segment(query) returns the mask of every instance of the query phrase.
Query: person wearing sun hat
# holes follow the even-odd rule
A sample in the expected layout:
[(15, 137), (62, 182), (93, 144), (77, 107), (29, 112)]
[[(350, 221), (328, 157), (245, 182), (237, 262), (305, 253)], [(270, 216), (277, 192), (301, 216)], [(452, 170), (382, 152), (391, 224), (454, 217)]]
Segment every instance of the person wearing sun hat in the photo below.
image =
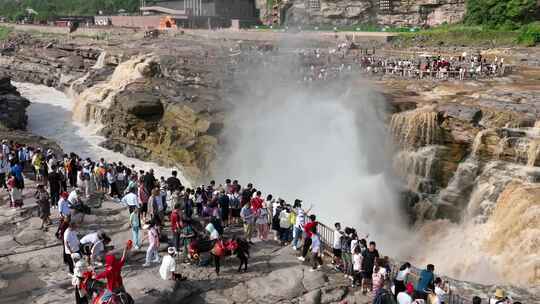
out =
[(489, 304), (503, 304), (510, 303), (510, 302), (503, 289), (497, 288), (495, 292), (493, 297), (489, 299)]
[(80, 289), (81, 283), (84, 277), (84, 273), (90, 270), (89, 266), (84, 258), (83, 259), (80, 253), (71, 253), (71, 257), (74, 263), (74, 272), (72, 276), (72, 285), (75, 289), (75, 295), (76, 303), (88, 303), (85, 294), (87, 293), (82, 289)]
[(168, 255), (164, 256), (159, 270), (160, 275), (163, 280), (171, 280), (180, 281), (188, 279), (180, 274), (176, 272), (176, 258), (177, 252), (175, 247), (168, 247)]

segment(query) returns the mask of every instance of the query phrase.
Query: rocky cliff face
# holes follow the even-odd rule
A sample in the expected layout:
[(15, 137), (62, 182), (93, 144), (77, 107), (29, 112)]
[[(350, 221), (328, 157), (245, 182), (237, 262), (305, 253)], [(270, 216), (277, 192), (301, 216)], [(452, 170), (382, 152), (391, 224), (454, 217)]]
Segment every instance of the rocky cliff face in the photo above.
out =
[(454, 23), (462, 20), (465, 10), (465, 0), (420, 0), (416, 1), (372, 0), (291, 0), (285, 2), (287, 24), (293, 25), (340, 25), (373, 24), (399, 26), (432, 26), (444, 23)]
[[(444, 84), (401, 84), (416, 95), (395, 102), (416, 101), (417, 109), (401, 111), (392, 115), (389, 125), (399, 149), (394, 160), (396, 171), (402, 178), (409, 198), (407, 207), (424, 239), (423, 257), (416, 259), (418, 263), (434, 262), (443, 267), (438, 269), (459, 278), (495, 283), (506, 280), (510, 277), (513, 282), (526, 285), (539, 281), (533, 272), (538, 263), (533, 253), (536, 247), (533, 234), (525, 229), (512, 228), (519, 223), (528, 222), (533, 223), (540, 198), (537, 190), (540, 180), (539, 144), (540, 136), (540, 104), (537, 95), (540, 89), (531, 76), (539, 74), (538, 70), (521, 69), (518, 73), (502, 79), (464, 82), (448, 82)], [(513, 255), (522, 257), (521, 264), (530, 268), (507, 267), (509, 259)], [(508, 246), (508, 241), (521, 239), (520, 246)], [(463, 254), (451, 249), (465, 246)], [(503, 234), (505, 241), (497, 240)], [(504, 216), (514, 215), (511, 219)]]
[[(74, 119), (85, 124), (94, 124), (107, 139), (103, 146), (139, 158), (153, 160), (166, 165), (181, 167), (193, 181), (208, 176), (217, 143), (216, 135), (222, 126), (220, 113), (225, 107), (225, 102), (219, 102), (218, 91), (224, 87), (223, 75), (225, 60), (216, 60), (215, 56), (220, 56), (221, 48), (214, 45), (204, 45), (199, 42), (191, 41), (190, 47), (179, 51), (183, 46), (156, 47), (141, 41), (139, 45), (128, 48), (119, 48), (103, 45), (90, 47), (82, 43), (65, 45), (29, 37), (25, 40), (14, 37), (17, 47), (0, 57), (0, 69), (18, 81), (44, 84), (64, 91), (74, 98)], [(199, 57), (205, 52), (209, 55), (204, 58)], [(213, 65), (204, 60), (215, 60)]]
[(25, 130), (27, 123), (26, 109), (30, 104), (28, 100), (20, 95), (16, 88), (11, 83), (11, 79), (5, 76), (0, 78), (0, 130), (14, 130), (12, 129)]
[(101, 133), (109, 139), (104, 146), (129, 155), (145, 159), (153, 159), (170, 166), (181, 166), (185, 174), (195, 180), (209, 175), (211, 164), (215, 157), (217, 139), (210, 129), (216, 117), (207, 113), (217, 104), (216, 96), (210, 93), (217, 88), (200, 74), (174, 66), (184, 62), (176, 62), (176, 58), (164, 57), (154, 54), (138, 55), (118, 65), (111, 76), (102, 81), (98, 81), (75, 96), (74, 119), (84, 123), (97, 123), (101, 128)]

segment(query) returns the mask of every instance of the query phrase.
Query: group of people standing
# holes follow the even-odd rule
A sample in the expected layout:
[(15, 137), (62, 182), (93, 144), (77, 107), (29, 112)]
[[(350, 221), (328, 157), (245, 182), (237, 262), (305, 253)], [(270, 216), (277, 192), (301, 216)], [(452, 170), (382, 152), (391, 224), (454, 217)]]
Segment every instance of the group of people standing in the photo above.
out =
[[(144, 267), (160, 264), (159, 273), (164, 280), (186, 280), (177, 270), (177, 262), (186, 263), (194, 262), (190, 246), (205, 238), (211, 242), (210, 255), (216, 274), (220, 273), (221, 259), (227, 254), (235, 255), (241, 261), (237, 271), (247, 271), (250, 245), (257, 241), (278, 241), (281, 246), (290, 246), (296, 251), (301, 262), (310, 261), (311, 271), (318, 271), (323, 265), (323, 250), (325, 246), (331, 247), (333, 254), (331, 263), (334, 269), (343, 273), (350, 280), (353, 288), (359, 286), (364, 294), (371, 292), (375, 301), (385, 295), (387, 283), (391, 288), (393, 297), (399, 304), (422, 303), (428, 301), (433, 304), (447, 303), (448, 286), (441, 278), (434, 276), (434, 265), (429, 265), (421, 272), (417, 281), (411, 279), (411, 265), (405, 262), (398, 271), (393, 272), (388, 257), (381, 257), (374, 241), (368, 241), (369, 234), (361, 237), (355, 229), (335, 223), (332, 242), (322, 239), (316, 215), (311, 213), (312, 207), (306, 209), (298, 198), (291, 204), (270, 194), (265, 196), (249, 182), (244, 188), (237, 180), (226, 179), (224, 184), (216, 185), (215, 181), (192, 189), (184, 186), (174, 170), (168, 178), (156, 178), (152, 169), (146, 171), (103, 159), (98, 160), (84, 159), (73, 153), (58, 159), (54, 152), (3, 141), (0, 156), (0, 185), (9, 190), (11, 208), (23, 207), (22, 193), (25, 188), (25, 176), (33, 176), (38, 184), (34, 196), (39, 207), (43, 231), (52, 224), (51, 209), (57, 209), (59, 221), (56, 235), (63, 244), (62, 255), (72, 277), (77, 303), (88, 303), (92, 298), (80, 285), (91, 272), (94, 280), (107, 279), (104, 297), (125, 293), (121, 273), (130, 249), (141, 250), (145, 239), (148, 243)], [(131, 238), (124, 249), (121, 259), (117, 259), (111, 250), (112, 239), (104, 231), (90, 231), (79, 239), (79, 233), (84, 226), (83, 218), (88, 208), (83, 201), (96, 193), (102, 193), (127, 208), (126, 219), (131, 230)], [(168, 243), (167, 253), (161, 258), (159, 252), (162, 242)], [(234, 234), (235, 227), (242, 228), (243, 237)], [(101, 273), (95, 275), (95, 269), (105, 267)], [(233, 235), (226, 241), (226, 234)]]

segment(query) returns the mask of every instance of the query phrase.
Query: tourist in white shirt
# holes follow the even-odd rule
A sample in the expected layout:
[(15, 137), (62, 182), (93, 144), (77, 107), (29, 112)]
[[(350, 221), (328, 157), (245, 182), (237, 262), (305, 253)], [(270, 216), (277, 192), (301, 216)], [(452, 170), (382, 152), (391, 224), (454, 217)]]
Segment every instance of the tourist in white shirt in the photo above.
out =
[(94, 263), (103, 261), (105, 253), (105, 246), (110, 243), (111, 239), (103, 232), (94, 232), (87, 235), (80, 239), (81, 248), (81, 252), (86, 255), (90, 257), (90, 261)]
[(58, 202), (58, 209), (61, 217), (64, 218), (70, 215), (71, 213), (70, 203), (68, 200), (68, 196), (69, 196), (67, 192), (62, 192), (60, 195), (60, 199)]
[(138, 190), (134, 189), (130, 189), (128, 193), (121, 199), (121, 203), (129, 207), (129, 213), (131, 214), (135, 209), (140, 208), (139, 200), (137, 195), (135, 192)]
[(176, 249), (173, 247), (169, 247), (168, 250), (168, 255), (164, 256), (159, 270), (160, 275), (163, 280), (186, 280), (187, 278), (176, 272), (176, 262), (175, 258), (177, 254)]
[(339, 223), (335, 223), (335, 228), (333, 236), (333, 259), (332, 263), (338, 266), (341, 262), (342, 251), (341, 248), (341, 238), (343, 234), (343, 232), (341, 229), (341, 224)]
[(64, 244), (64, 251), (67, 256), (67, 261), (70, 272), (73, 274), (74, 267), (74, 263), (71, 257), (72, 253), (80, 253), (80, 245), (78, 237), (75, 223), (70, 223), (63, 236)]
[(397, 298), (397, 303), (400, 304), (411, 304), (413, 301), (412, 295), (414, 294), (414, 287), (412, 283), (408, 283), (406, 287), (406, 291), (401, 291), (403, 292), (398, 293)]
[(410, 271), (410, 267), (411, 267), (410, 263), (406, 262), (400, 267), (399, 271), (394, 280), (394, 293), (396, 297), (400, 292), (405, 291), (406, 291), (406, 285), (408, 282), (408, 278)]
[(70, 204), (76, 204), (80, 202), (80, 198), (81, 190), (77, 188), (75, 188), (75, 189), (71, 191), (68, 197), (68, 201), (72, 203)]
[(361, 283), (362, 275), (362, 264), (363, 258), (360, 246), (356, 246), (352, 255), (353, 271), (353, 279), (352, 288), (356, 287), (357, 283)]
[(507, 304), (511, 303), (510, 299), (507, 297), (503, 289), (496, 289), (494, 296), (494, 297), (489, 299), (489, 303), (487, 304)]
[(437, 277), (434, 282), (435, 288), (434, 287), (434, 292), (436, 297), (436, 301), (432, 304), (443, 304), (447, 303), (447, 299), (448, 288), (444, 281), (439, 277)]

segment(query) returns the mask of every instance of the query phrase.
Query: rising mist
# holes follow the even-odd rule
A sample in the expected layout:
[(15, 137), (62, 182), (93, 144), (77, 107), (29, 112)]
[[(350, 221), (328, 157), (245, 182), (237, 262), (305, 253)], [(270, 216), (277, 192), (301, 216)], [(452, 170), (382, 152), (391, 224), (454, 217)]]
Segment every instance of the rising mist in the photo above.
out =
[(394, 252), (401, 246), (398, 242), (406, 232), (405, 215), (400, 211), (393, 179), (387, 170), (391, 161), (384, 121), (386, 106), (384, 98), (375, 92), (357, 75), (351, 75), (345, 79), (324, 81), (308, 84), (298, 81), (303, 78), (298, 73), (302, 68), (298, 62), (285, 57), (278, 59), (263, 55), (256, 62), (257, 66), (241, 67), (241, 71), (254, 71), (247, 74), (237, 74), (235, 81), (239, 92), (230, 98), (234, 108), (228, 116), (223, 134), (224, 139), (218, 161), (220, 167), (216, 170), (221, 178), (237, 178), (244, 184), (251, 182), (265, 193), (271, 193), (291, 203), (296, 198), (302, 199), (306, 208), (313, 204), (313, 210), (324, 224), (332, 225), (336, 221), (356, 227), (361, 236), (368, 233), (386, 249)]

